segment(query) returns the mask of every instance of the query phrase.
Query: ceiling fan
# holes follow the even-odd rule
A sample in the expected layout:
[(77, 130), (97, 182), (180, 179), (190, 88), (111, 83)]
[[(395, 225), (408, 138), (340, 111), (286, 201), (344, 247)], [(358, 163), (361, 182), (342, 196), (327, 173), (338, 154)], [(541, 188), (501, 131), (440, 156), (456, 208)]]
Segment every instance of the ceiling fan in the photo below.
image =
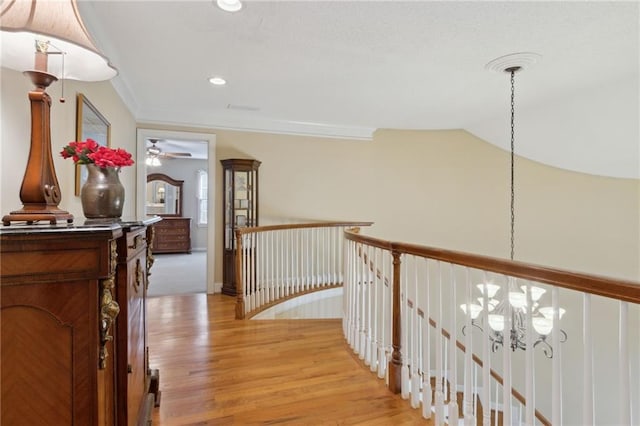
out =
[(190, 157), (193, 155), (188, 152), (164, 152), (161, 148), (156, 145), (158, 142), (162, 142), (165, 140), (161, 139), (149, 138), (148, 140), (151, 145), (147, 147), (147, 158), (166, 158), (170, 159), (175, 158), (181, 158)]

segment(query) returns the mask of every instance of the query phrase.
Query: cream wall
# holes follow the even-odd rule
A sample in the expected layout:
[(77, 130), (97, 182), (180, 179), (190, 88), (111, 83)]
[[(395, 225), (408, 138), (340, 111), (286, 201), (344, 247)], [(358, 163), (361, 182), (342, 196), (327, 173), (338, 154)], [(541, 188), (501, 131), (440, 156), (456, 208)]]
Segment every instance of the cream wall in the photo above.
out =
[[(366, 232), (385, 238), (503, 257), (509, 257), (509, 154), (463, 131), (412, 131), (382, 130), (375, 133), (373, 142), (351, 141), (228, 131), (217, 131), (217, 158), (248, 157), (260, 160), (260, 215), (263, 220), (284, 221), (325, 219), (338, 220), (366, 220), (375, 222), (374, 227)], [(520, 158), (516, 158), (516, 259), (540, 264), (634, 280), (640, 279), (640, 180), (606, 178), (565, 171)], [(220, 211), (221, 195), (218, 191), (215, 208)], [(216, 226), (221, 227), (219, 216)]]
[[(260, 160), (260, 214), (262, 223), (320, 220), (363, 220), (376, 222), (367, 232), (380, 237), (502, 257), (509, 256), (509, 154), (463, 131), (415, 131), (379, 130), (370, 142), (213, 129), (217, 137), (216, 158), (254, 158)], [(640, 280), (640, 181), (600, 177), (565, 171), (517, 157), (516, 172), (516, 259), (555, 267), (636, 280)], [(52, 107), (52, 142), (56, 169), (63, 197), (60, 207), (82, 218), (79, 200), (73, 193), (75, 175), (72, 162), (57, 155), (63, 145), (75, 138), (75, 93), (83, 92), (112, 124), (112, 144), (135, 153), (136, 122), (109, 82), (93, 83), (65, 82), (67, 103), (59, 104), (60, 83), (54, 84), (49, 92), (55, 101)], [(2, 69), (1, 205), (3, 214), (20, 207), (19, 188), (24, 171), (30, 138), (28, 91), (32, 85), (21, 73)], [(124, 168), (121, 177), (126, 189), (125, 216), (135, 213), (135, 170), (134, 166)], [(216, 250), (215, 281), (221, 282), (221, 250)], [(216, 191), (215, 212), (221, 212), (221, 191)], [(217, 182), (222, 182), (219, 162), (216, 170)], [(215, 227), (221, 229), (221, 217), (217, 214)], [(163, 126), (162, 129), (204, 131)], [(140, 124), (144, 128), (160, 127)]]
[[(76, 93), (83, 93), (111, 124), (111, 146), (123, 148), (135, 155), (136, 147), (136, 124), (134, 118), (113, 88), (110, 82), (87, 83), (74, 81), (65, 81), (65, 103), (59, 103), (62, 87), (60, 82), (54, 83), (47, 91), (52, 98), (51, 115), (51, 133), (52, 151), (56, 172), (62, 195), (60, 207), (74, 215), (76, 224), (84, 223), (80, 199), (74, 195), (75, 181), (75, 168), (72, 160), (60, 158), (59, 153), (68, 142), (76, 140)], [(30, 106), (27, 93), (34, 88), (29, 79), (20, 72), (1, 68), (1, 127), (0, 162), (1, 167), (0, 198), (0, 206), (2, 215), (22, 207), (19, 196), (20, 187), (24, 173), (29, 151), (31, 133), (30, 122)], [(135, 212), (135, 166), (122, 168), (120, 179), (126, 189), (123, 216), (133, 216)]]

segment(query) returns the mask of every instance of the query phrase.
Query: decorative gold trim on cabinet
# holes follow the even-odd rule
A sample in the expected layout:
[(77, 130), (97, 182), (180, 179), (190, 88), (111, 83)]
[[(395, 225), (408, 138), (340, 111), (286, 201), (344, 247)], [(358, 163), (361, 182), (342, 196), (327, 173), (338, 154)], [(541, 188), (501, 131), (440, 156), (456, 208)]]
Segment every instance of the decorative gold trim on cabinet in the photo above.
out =
[(145, 289), (148, 290), (149, 282), (149, 277), (151, 274), (151, 269), (155, 261), (153, 254), (152, 247), (154, 242), (155, 236), (155, 229), (152, 225), (148, 229), (147, 241), (146, 262), (146, 276), (147, 280)]
[(135, 278), (136, 276), (134, 287), (136, 292), (139, 292), (140, 286), (140, 284), (144, 281), (145, 275), (143, 271), (143, 270), (140, 258), (138, 258), (137, 260), (136, 258), (136, 263)]
[(101, 280), (100, 314), (100, 340), (99, 366), (100, 370), (106, 368), (106, 359), (108, 355), (106, 344), (113, 339), (113, 336), (109, 334), (112, 326), (120, 310), (118, 303), (113, 298), (113, 294), (112, 292), (115, 286), (114, 276)]
[(110, 276), (114, 276), (116, 272), (117, 262), (117, 244), (116, 240), (112, 240), (110, 243), (110, 269), (109, 274)]

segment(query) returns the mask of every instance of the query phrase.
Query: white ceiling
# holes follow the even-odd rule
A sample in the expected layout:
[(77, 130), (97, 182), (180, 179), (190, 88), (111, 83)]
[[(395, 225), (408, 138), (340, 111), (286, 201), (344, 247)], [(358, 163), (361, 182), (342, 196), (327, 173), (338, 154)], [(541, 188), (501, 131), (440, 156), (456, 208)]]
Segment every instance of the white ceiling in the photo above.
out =
[[(542, 57), (534, 67), (516, 75), (517, 153), (547, 164), (590, 173), (621, 177), (640, 177), (638, 134), (639, 2), (589, 2), (327, 1), (247, 1), (239, 14), (220, 11), (213, 1), (82, 1), (79, 6), (86, 25), (100, 47), (120, 73), (112, 82), (139, 122), (360, 138), (369, 139), (376, 128), (417, 129), (463, 129), (508, 150), (509, 75), (486, 70), (485, 65), (495, 58), (515, 52), (536, 52)], [(207, 78), (222, 75), (229, 83), (223, 87), (212, 87)]]

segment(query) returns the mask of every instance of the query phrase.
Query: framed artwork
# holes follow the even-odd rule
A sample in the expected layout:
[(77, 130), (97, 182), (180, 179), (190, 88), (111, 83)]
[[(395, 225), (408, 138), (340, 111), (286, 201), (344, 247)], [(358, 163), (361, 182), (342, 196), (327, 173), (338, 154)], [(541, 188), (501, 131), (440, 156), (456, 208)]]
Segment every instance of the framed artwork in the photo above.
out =
[[(77, 97), (76, 124), (76, 141), (84, 141), (89, 138), (95, 140), (98, 144), (109, 147), (110, 145), (110, 136), (111, 126), (108, 121), (97, 109), (82, 93), (78, 93)], [(75, 178), (75, 195), (79, 197), (81, 186), (85, 183), (88, 173), (85, 165), (76, 165)]]

